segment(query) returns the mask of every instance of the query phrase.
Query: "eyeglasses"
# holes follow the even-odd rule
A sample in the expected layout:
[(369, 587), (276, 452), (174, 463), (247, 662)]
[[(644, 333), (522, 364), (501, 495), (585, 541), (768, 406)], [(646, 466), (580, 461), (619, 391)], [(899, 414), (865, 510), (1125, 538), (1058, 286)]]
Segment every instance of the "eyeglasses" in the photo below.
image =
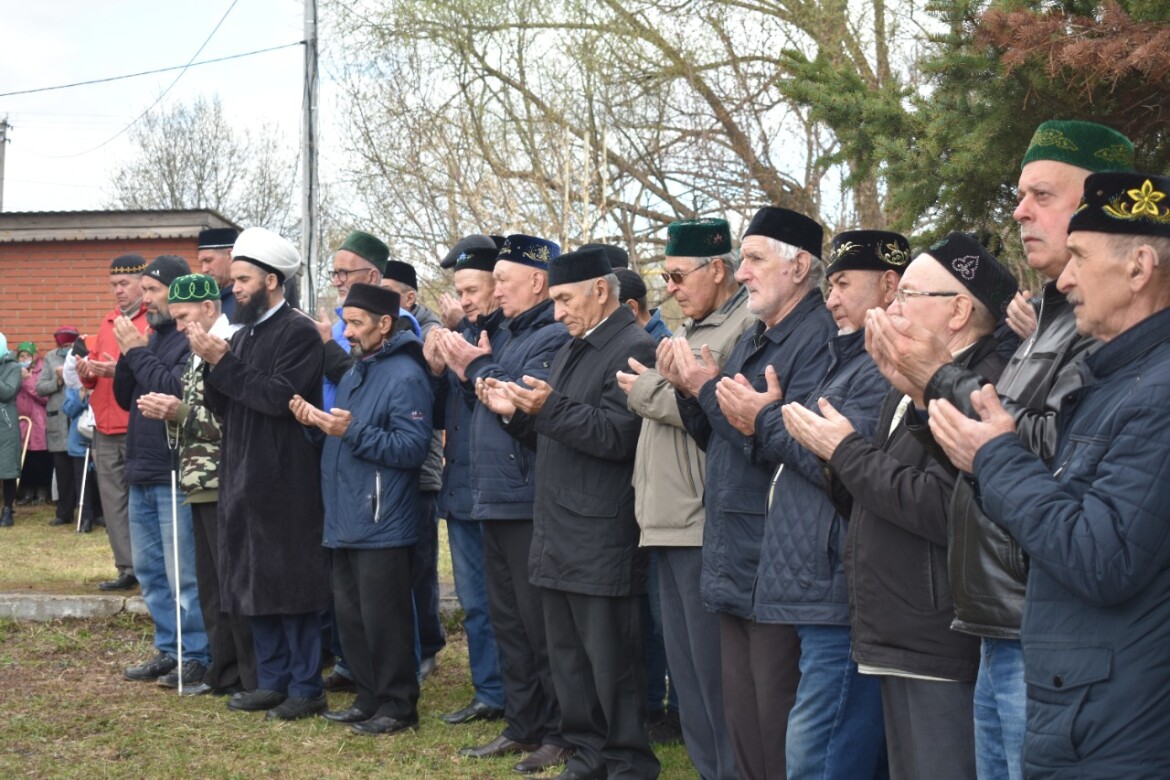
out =
[(955, 297), (962, 293), (950, 291), (919, 291), (899, 288), (894, 295), (896, 301), (900, 304), (905, 304), (907, 299), (911, 297)]
[(661, 271), (661, 277), (666, 284), (673, 283), (680, 286), (686, 276), (710, 265), (710, 263), (705, 263), (686, 272), (674, 271)]
[(375, 269), (370, 268), (348, 269), (341, 269), (333, 268), (330, 274), (331, 279), (338, 282), (345, 283), (351, 274), (360, 273), (366, 273)]

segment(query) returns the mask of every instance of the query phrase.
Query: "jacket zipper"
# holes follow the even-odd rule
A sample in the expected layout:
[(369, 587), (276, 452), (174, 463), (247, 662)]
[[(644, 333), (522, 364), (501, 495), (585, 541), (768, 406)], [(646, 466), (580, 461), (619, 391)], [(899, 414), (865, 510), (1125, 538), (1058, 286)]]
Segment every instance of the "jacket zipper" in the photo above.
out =
[(379, 467), (375, 473), (375, 486), (376, 490), (374, 508), (375, 511), (374, 520), (375, 524), (380, 522), (381, 486), (381, 472)]

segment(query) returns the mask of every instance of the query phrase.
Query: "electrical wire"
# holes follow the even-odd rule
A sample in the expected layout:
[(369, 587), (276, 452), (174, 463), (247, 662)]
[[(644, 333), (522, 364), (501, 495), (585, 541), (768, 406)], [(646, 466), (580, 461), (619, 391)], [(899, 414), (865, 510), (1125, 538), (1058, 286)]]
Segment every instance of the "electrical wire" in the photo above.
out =
[(70, 159), (90, 154), (104, 147), (124, 134), (158, 105), (182, 77), (203, 50), (213, 38), (236, 5), (239, 0), (232, 0), (231, 4), (220, 19), (211, 32), (175, 78), (150, 106), (115, 134), (93, 148), (74, 154), (54, 156), (46, 156), (55, 159)]
[[(0, 93), (0, 98), (22, 95), (33, 94), (117, 81), (205, 65), (228, 61), (303, 45), (303, 40), (262, 49), (180, 65), (172, 66), (130, 74), (54, 86), (21, 90), (4, 93)], [(48, 115), (77, 116), (74, 114), (44, 114)]]

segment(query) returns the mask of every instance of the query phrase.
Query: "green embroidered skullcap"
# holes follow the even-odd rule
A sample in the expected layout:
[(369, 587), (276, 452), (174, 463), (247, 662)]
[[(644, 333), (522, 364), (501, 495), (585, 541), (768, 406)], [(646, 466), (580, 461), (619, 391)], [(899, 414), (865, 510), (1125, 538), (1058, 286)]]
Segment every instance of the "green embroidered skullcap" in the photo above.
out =
[(30, 341), (20, 342), (18, 346), (17, 352), (23, 352), (32, 355), (36, 355), (36, 346), (34, 342)]
[(1051, 160), (1068, 164), (1093, 172), (1132, 170), (1134, 151), (1132, 141), (1114, 129), (1092, 122), (1073, 120), (1051, 120), (1041, 124), (1036, 130), (1021, 163), (1021, 168), (1031, 162), (1039, 160)]
[(731, 252), (731, 238), (728, 221), (721, 219), (712, 218), (707, 219), (681, 220), (668, 224), (668, 238), (664, 253), (667, 257), (690, 257), (697, 258), (717, 256)]
[(178, 277), (169, 284), (168, 291), (168, 303), (196, 303), (207, 300), (219, 301), (221, 295), (219, 286), (213, 277), (201, 274), (189, 274)]
[(1093, 174), (1086, 178), (1082, 202), (1069, 221), (1068, 232), (1086, 231), (1128, 235), (1170, 237), (1170, 177), (1134, 172), (1106, 172)]
[(389, 253), (389, 247), (382, 241), (370, 234), (360, 231), (353, 231), (347, 237), (337, 251), (346, 250), (358, 255), (375, 266), (381, 273), (385, 274)]

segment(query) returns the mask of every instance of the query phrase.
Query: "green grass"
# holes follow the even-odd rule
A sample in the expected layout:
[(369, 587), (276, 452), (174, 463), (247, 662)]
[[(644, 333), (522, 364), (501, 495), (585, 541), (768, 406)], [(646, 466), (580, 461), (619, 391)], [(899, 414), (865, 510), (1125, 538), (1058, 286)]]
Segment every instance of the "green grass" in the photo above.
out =
[[(472, 697), (464, 638), (455, 622), (436, 672), (424, 684), (419, 705), (421, 725), (417, 731), (389, 737), (363, 737), (321, 719), (275, 724), (256, 714), (229, 712), (223, 699), (212, 697), (181, 698), (152, 684), (126, 682), (121, 669), (153, 654), (151, 623), (145, 618), (123, 614), (107, 619), (58, 621), (43, 623), (0, 621), (0, 778), (363, 778), (518, 778), (510, 769), (516, 759), (473, 760), (458, 757), (460, 746), (487, 742), (503, 729), (500, 722), (448, 727), (436, 715), (464, 706)], [(112, 556), (103, 530), (79, 535), (67, 527), (48, 527), (53, 509), (17, 509), (16, 528), (0, 530), (0, 592), (94, 593), (96, 583), (113, 575)], [(662, 778), (696, 778), (683, 747), (676, 745), (656, 749), (663, 766)], [(441, 529), (440, 576), (450, 578), (445, 529)], [(348, 706), (350, 694), (331, 694), (330, 707)]]

